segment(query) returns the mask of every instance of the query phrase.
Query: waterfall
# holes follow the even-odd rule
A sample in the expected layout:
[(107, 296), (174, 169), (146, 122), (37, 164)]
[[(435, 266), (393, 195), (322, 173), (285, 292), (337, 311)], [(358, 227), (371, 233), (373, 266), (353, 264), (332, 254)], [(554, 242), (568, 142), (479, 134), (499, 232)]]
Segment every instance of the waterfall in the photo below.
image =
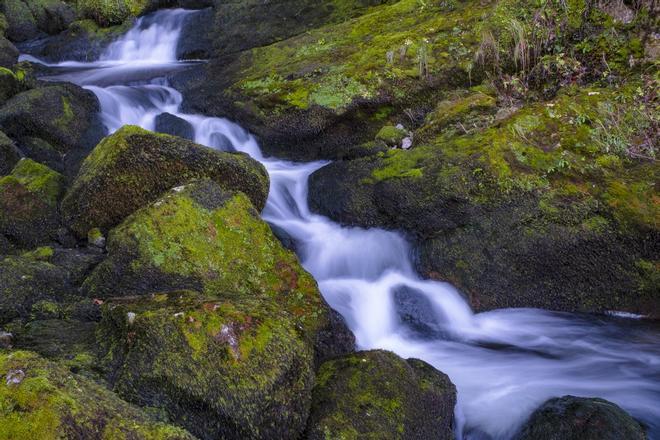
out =
[[(413, 270), (410, 245), (400, 233), (384, 230), (343, 227), (326, 218), (310, 212), (307, 202), (308, 177), (326, 162), (294, 163), (263, 156), (254, 137), (239, 126), (225, 119), (186, 114), (179, 111), (182, 96), (163, 79), (180, 64), (175, 59), (176, 47), (186, 10), (164, 10), (139, 19), (128, 33), (109, 47), (98, 63), (60, 63), (73, 68), (52, 78), (78, 83), (93, 91), (100, 99), (103, 120), (111, 133), (126, 123), (154, 130), (154, 117), (163, 112), (171, 113), (193, 124), (196, 142), (212, 147), (246, 152), (266, 166), (271, 179), (270, 195), (262, 218), (292, 237), (302, 264), (317, 280), (322, 293), (330, 305), (344, 316), (361, 349), (380, 348), (391, 350), (402, 356), (423, 359), (449, 375), (457, 387), (456, 430), (458, 438), (510, 438), (534, 409), (549, 398), (569, 394), (588, 397), (601, 397), (615, 402), (647, 425), (651, 438), (660, 438), (660, 348), (658, 328), (638, 320), (551, 312), (532, 309), (510, 309), (474, 314), (460, 293), (449, 284), (421, 279)], [(158, 66), (146, 69), (134, 67), (143, 63)]]

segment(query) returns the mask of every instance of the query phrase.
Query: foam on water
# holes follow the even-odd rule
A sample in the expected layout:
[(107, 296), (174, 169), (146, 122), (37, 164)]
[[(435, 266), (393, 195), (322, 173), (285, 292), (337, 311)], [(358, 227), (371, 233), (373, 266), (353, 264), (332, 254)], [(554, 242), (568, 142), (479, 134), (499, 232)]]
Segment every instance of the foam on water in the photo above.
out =
[[(347, 228), (310, 212), (307, 202), (307, 177), (326, 162), (294, 163), (263, 157), (255, 138), (228, 120), (179, 113), (182, 96), (163, 79), (168, 70), (177, 68), (176, 47), (186, 11), (169, 9), (141, 18), (125, 36), (111, 45), (98, 63), (61, 63), (58, 67), (68, 67), (55, 78), (80, 83), (98, 95), (105, 123), (111, 133), (127, 123), (153, 130), (155, 117), (162, 112), (175, 114), (194, 125), (196, 142), (213, 147), (246, 152), (266, 166), (271, 178), (271, 190), (263, 218), (292, 237), (303, 265), (316, 279), (328, 303), (343, 315), (362, 349), (381, 348), (392, 350), (402, 356), (423, 359), (448, 374), (457, 386), (456, 429), (458, 438), (510, 438), (534, 409), (546, 399), (567, 394), (603, 398), (616, 402), (648, 426), (651, 438), (660, 438), (660, 332), (656, 324), (637, 320), (558, 313), (532, 309), (499, 310), (474, 315), (461, 295), (450, 284), (420, 279), (413, 270), (410, 245), (400, 233), (375, 229)], [(419, 303), (424, 323), (415, 323), (402, 318), (401, 294), (407, 302)], [(159, 65), (159, 70), (134, 72), (132, 63)]]

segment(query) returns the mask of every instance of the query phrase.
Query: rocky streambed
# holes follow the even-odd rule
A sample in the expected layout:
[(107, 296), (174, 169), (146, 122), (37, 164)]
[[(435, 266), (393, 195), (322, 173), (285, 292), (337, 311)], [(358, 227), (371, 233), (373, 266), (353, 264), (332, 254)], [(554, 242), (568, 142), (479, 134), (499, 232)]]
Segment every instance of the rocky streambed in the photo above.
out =
[[(654, 321), (607, 316), (616, 311), (657, 318), (657, 228), (654, 96), (652, 19), (646, 5), (549, 4), (541, 8), (522, 2), (428, 4), (416, 1), (331, 2), (312, 6), (303, 1), (281, 1), (267, 8), (251, 3), (124, 3), (116, 9), (85, 3), (3, 1), (0, 10), (4, 13), (0, 97), (0, 370), (0, 438), (658, 438), (658, 327)], [(554, 35), (523, 29), (534, 43), (525, 62), (508, 55), (507, 26), (529, 16)], [(134, 21), (131, 17), (176, 5), (201, 11), (163, 10)], [(269, 154), (312, 162), (296, 163), (273, 158)], [(14, 43), (28, 55), (19, 63)], [(208, 57), (207, 63), (178, 61)]]

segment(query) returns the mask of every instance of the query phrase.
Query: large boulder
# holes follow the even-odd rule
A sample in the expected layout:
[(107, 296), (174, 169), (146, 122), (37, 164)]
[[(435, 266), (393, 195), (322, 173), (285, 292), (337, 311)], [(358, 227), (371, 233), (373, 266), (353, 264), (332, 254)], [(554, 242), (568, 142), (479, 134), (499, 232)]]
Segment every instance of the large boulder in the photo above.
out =
[(24, 139), (27, 143), (31, 138), (38, 138), (46, 142), (60, 156), (61, 168), (74, 174), (80, 161), (100, 139), (105, 131), (99, 117), (99, 102), (93, 93), (72, 84), (64, 83), (46, 85), (17, 94), (7, 101), (0, 109), (0, 125), (5, 133), (17, 141), (19, 148)]
[(24, 85), (16, 73), (0, 65), (0, 108), (4, 103), (4, 102), (13, 96), (17, 94), (25, 89)]
[(61, 365), (48, 361), (29, 351), (0, 351), (0, 406), (3, 410), (0, 414), (0, 424), (3, 438), (12, 439), (38, 438), (48, 440), (67, 438), (103, 439), (114, 438), (145, 440), (151, 439), (176, 440), (194, 440), (193, 436), (184, 430), (155, 420), (152, 416), (123, 401), (114, 394), (95, 382), (73, 374)]
[(356, 353), (328, 361), (321, 366), (313, 393), (313, 402), (305, 438), (312, 440), (321, 440), (331, 438), (418, 439), (454, 439), (452, 426), (454, 406), (456, 402), (456, 389), (447, 376), (421, 360), (413, 359), (404, 360), (392, 353), (380, 350)]
[(324, 302), (312, 277), (302, 269), (293, 253), (284, 249), (243, 193), (224, 190), (215, 181), (203, 180), (176, 188), (151, 205), (137, 211), (111, 232), (107, 242), (108, 256), (84, 283), (84, 290), (95, 297), (130, 295), (106, 301), (99, 339), (109, 380), (120, 394), (130, 401), (165, 409), (170, 416), (200, 438), (297, 438), (304, 428), (310, 402), (314, 367), (325, 359), (352, 351), (354, 340), (342, 321)]
[(134, 126), (126, 126), (103, 140), (85, 160), (78, 175), (62, 202), (62, 210), (65, 221), (78, 236), (85, 237), (90, 229), (98, 227), (105, 231), (119, 223), (138, 208), (155, 200), (166, 191), (193, 178), (211, 178), (226, 189), (243, 191), (259, 211), (263, 208), (268, 192), (268, 177), (263, 166), (245, 154), (232, 154), (219, 152), (183, 139), (167, 135), (153, 133)]
[(565, 396), (558, 398), (554, 398), (547, 401), (533, 413), (517, 435), (515, 440), (617, 440), (621, 439), (634, 440), (645, 440), (647, 437), (640, 424), (616, 404), (599, 398), (584, 398), (572, 396)]
[[(638, 113), (635, 94), (646, 93), (644, 83), (633, 83), (614, 88), (568, 89), (547, 103), (528, 104), (524, 109), (504, 111), (498, 120), (483, 91), (464, 91), (439, 104), (413, 136), (421, 142), (409, 151), (394, 149), (370, 157), (332, 163), (314, 173), (309, 180), (309, 202), (311, 209), (348, 225), (373, 226), (410, 231), (419, 251), (418, 268), (425, 277), (452, 282), (465, 292), (473, 308), (479, 311), (510, 307), (533, 307), (563, 311), (600, 312), (619, 310), (654, 316), (660, 316), (660, 295), (657, 286), (660, 257), (656, 181), (658, 162), (639, 158), (634, 153), (644, 135), (649, 113)], [(622, 116), (620, 130), (627, 147), (616, 149), (604, 124), (593, 129), (588, 119), (611, 123), (613, 107)]]
[(21, 159), (14, 168), (10, 175), (0, 178), (0, 234), (20, 247), (32, 247), (49, 242), (55, 237), (59, 224), (57, 204), (63, 190), (64, 179), (62, 175), (40, 164), (29, 159)]

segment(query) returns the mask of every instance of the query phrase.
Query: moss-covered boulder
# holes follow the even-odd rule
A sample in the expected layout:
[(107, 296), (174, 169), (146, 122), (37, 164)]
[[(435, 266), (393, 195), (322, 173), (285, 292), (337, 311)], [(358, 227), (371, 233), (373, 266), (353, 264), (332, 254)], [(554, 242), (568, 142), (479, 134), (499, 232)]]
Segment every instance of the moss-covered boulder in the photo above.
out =
[(20, 159), (21, 158), (21, 154), (11, 139), (7, 137), (4, 133), (0, 131), (0, 177), (9, 174)]
[[(419, 270), (426, 276), (453, 282), (467, 294), (473, 307), (479, 310), (507, 307), (533, 307), (569, 311), (601, 312), (620, 309), (651, 316), (660, 315), (660, 293), (656, 287), (660, 255), (658, 246), (657, 162), (645, 156), (654, 152), (648, 141), (653, 135), (653, 105), (646, 101), (654, 85), (637, 76), (618, 86), (584, 88), (566, 87), (551, 101), (527, 104), (499, 120), (483, 95), (495, 91), (479, 87), (438, 105), (445, 111), (431, 113), (423, 126), (418, 129), (420, 144), (409, 151), (396, 150), (366, 158), (330, 164), (310, 176), (310, 207), (347, 224), (404, 229), (414, 233), (420, 250)], [(330, 196), (325, 189), (336, 188)]]
[(586, 398), (570, 396), (551, 399), (546, 402), (533, 413), (515, 438), (519, 440), (540, 440), (545, 439), (568, 440), (616, 440), (620, 439), (645, 440), (647, 437), (640, 424), (616, 404), (599, 398)]
[(211, 178), (227, 190), (243, 191), (260, 211), (263, 207), (268, 193), (268, 177), (263, 166), (245, 154), (234, 154), (219, 152), (184, 139), (162, 134), (153, 133), (134, 126), (126, 126), (103, 140), (85, 160), (78, 175), (63, 200), (62, 209), (65, 221), (79, 237), (85, 237), (90, 229), (98, 227), (105, 231), (121, 222), (127, 216), (139, 208), (155, 200), (166, 191), (193, 178)]
[(20, 247), (32, 247), (49, 242), (53, 239), (60, 224), (57, 207), (58, 200), (63, 192), (64, 177), (47, 167), (29, 159), (21, 159), (14, 168), (10, 175), (0, 178), (0, 234)]
[(75, 85), (66, 83), (47, 85), (19, 93), (7, 101), (0, 109), (0, 126), (5, 133), (17, 141), (19, 149), (23, 140), (29, 141), (29, 138), (39, 138), (46, 142), (59, 154), (62, 165), (69, 173), (75, 173), (81, 160), (99, 140), (105, 131), (99, 117), (99, 103), (94, 94)]
[(193, 436), (184, 430), (155, 420), (137, 408), (123, 401), (114, 394), (94, 382), (72, 374), (69, 370), (55, 363), (48, 361), (29, 351), (0, 351), (0, 375), (4, 379), (0, 383), (0, 407), (4, 409), (0, 414), (0, 439), (7, 440), (37, 438), (46, 440), (82, 438), (89, 439), (135, 439), (194, 440)]
[(456, 389), (447, 376), (421, 360), (413, 359), (404, 360), (392, 353), (380, 350), (356, 353), (328, 361), (321, 366), (313, 393), (313, 402), (305, 438), (312, 440), (361, 438), (368, 439), (453, 439), (453, 413), (456, 400)]
[(0, 3), (0, 11), (5, 15), (7, 23), (6, 34), (12, 41), (20, 42), (38, 37), (41, 33), (55, 34), (64, 30), (75, 19), (75, 11), (70, 5), (60, 0), (32, 0), (28, 2), (20, 0), (2, 0)]
[(224, 295), (214, 298), (188, 291), (157, 294), (139, 299), (114, 300), (106, 304), (99, 336), (102, 350), (107, 350), (103, 360), (109, 371), (109, 379), (114, 390), (127, 400), (143, 405), (165, 409), (172, 419), (200, 438), (208, 439), (221, 438), (297, 438), (303, 429), (309, 408), (314, 377), (313, 350), (300, 334), (290, 313), (275, 302), (246, 297), (236, 299)]

